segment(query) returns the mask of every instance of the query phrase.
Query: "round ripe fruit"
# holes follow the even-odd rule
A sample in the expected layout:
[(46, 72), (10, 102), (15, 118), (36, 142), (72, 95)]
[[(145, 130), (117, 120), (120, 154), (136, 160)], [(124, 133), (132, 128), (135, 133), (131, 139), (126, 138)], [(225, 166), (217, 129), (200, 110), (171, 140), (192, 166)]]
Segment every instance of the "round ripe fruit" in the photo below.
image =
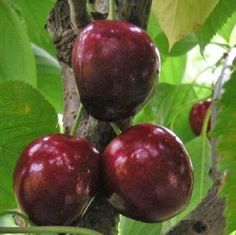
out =
[(150, 124), (142, 124), (130, 128), (120, 135), (113, 139), (104, 151), (103, 168), (103, 179), (105, 183), (104, 190), (109, 202), (122, 214), (131, 218), (146, 222), (159, 222), (170, 218), (179, 213), (186, 208), (190, 199), (193, 185), (193, 175), (191, 162), (183, 145), (179, 139), (169, 130), (163, 127)]
[[(190, 111), (189, 118), (190, 124), (193, 131), (196, 135), (199, 135), (201, 133), (204, 121), (204, 119), (209, 108), (212, 102), (210, 101), (203, 101), (198, 103), (197, 103), (193, 105)], [(210, 121), (209, 121), (207, 129), (207, 132), (210, 131)]]
[(100, 20), (92, 23), (83, 29), (74, 45), (72, 55), (72, 64), (81, 100), (85, 108), (91, 115), (100, 120), (107, 121), (114, 121), (124, 119), (134, 115), (139, 108), (146, 102), (155, 84), (156, 76), (159, 70), (159, 61), (156, 48), (146, 33), (141, 29), (134, 25), (121, 21), (114, 21)]
[(24, 151), (19, 159), (14, 172), (14, 189), (17, 201), (20, 207), (36, 225), (57, 225), (70, 224), (74, 219), (80, 215), (97, 190), (98, 184), (100, 161), (100, 156), (97, 150), (87, 140), (60, 134), (55, 134), (40, 138), (31, 143)]

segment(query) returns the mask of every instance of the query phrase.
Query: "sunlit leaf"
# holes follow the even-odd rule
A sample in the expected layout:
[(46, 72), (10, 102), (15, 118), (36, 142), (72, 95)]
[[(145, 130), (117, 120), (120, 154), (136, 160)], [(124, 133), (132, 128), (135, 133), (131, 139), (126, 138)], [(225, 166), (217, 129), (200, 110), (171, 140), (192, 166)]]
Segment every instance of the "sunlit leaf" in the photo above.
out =
[(155, 16), (151, 13), (148, 26), (148, 33), (159, 50), (163, 60), (163, 55), (171, 56), (175, 56), (186, 55), (186, 51), (187, 52), (191, 49), (198, 44), (198, 41), (195, 34), (193, 33), (190, 34), (186, 37), (177, 42), (173, 47), (169, 50), (168, 40), (166, 36), (162, 31)]
[(184, 0), (153, 0), (153, 11), (157, 18), (159, 22), (160, 26), (166, 35), (168, 39), (169, 43), (169, 49), (178, 41), (183, 38), (190, 33), (194, 31), (198, 28), (203, 24), (218, 2), (220, 0), (198, 0), (200, 1), (191, 0), (187, 2)]

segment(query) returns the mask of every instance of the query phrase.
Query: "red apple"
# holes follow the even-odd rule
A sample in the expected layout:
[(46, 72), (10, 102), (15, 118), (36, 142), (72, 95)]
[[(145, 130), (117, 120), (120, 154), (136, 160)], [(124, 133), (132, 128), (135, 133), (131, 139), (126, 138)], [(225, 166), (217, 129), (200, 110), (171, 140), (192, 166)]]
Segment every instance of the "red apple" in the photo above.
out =
[(100, 20), (90, 24), (81, 32), (74, 45), (72, 56), (72, 64), (80, 96), (82, 102), (85, 108), (91, 115), (100, 120), (107, 121), (114, 121), (127, 118), (135, 114), (140, 107), (146, 102), (155, 84), (156, 76), (159, 70), (159, 62), (156, 49), (150, 38), (143, 30), (132, 24), (122, 21), (116, 21)]
[[(201, 133), (205, 117), (208, 110), (211, 105), (212, 102), (208, 100), (204, 101), (197, 103), (193, 105), (190, 111), (189, 117), (189, 121), (192, 129), (195, 134), (198, 135)], [(210, 126), (210, 121), (209, 121), (207, 129), (207, 132), (211, 131), (210, 130), (211, 124)]]
[(150, 124), (142, 124), (130, 128), (120, 135), (113, 139), (104, 151), (103, 162), (103, 179), (105, 183), (104, 190), (109, 202), (122, 214), (131, 218), (146, 222), (157, 222), (167, 220), (185, 209), (189, 202), (193, 185), (193, 173), (190, 159), (181, 141), (169, 130), (163, 127)]
[(20, 207), (36, 225), (61, 225), (70, 223), (82, 213), (87, 204), (94, 195), (98, 187), (100, 156), (97, 150), (92, 146), (90, 142), (84, 139), (69, 136), (61, 134), (53, 134), (38, 139), (32, 142), (24, 151), (20, 157), (14, 172), (14, 189), (17, 200)]

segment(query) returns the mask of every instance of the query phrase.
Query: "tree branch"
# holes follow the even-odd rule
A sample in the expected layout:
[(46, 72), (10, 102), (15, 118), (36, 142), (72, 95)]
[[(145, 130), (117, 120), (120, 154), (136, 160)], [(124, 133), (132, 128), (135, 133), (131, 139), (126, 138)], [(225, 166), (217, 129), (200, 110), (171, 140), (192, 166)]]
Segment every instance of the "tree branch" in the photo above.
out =
[(147, 25), (150, 12), (152, 3), (152, 0), (124, 0), (122, 1), (117, 1), (118, 11), (118, 15), (119, 19), (128, 21), (141, 27), (145, 29), (147, 28)]

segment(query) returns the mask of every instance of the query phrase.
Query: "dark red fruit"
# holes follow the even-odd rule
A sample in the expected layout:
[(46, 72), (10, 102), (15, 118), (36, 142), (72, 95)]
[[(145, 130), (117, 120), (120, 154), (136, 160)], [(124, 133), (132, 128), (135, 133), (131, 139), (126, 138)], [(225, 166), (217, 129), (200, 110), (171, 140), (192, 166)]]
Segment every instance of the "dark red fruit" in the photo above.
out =
[(127, 118), (131, 116), (145, 103), (155, 84), (155, 79), (159, 69), (159, 62), (156, 49), (147, 34), (141, 29), (129, 23), (121, 21), (111, 21), (101, 20), (92, 23), (86, 27), (81, 33), (74, 46), (72, 56), (72, 63), (81, 100), (85, 108), (91, 115), (100, 120), (107, 121), (113, 121)]
[[(201, 133), (205, 117), (208, 110), (212, 102), (210, 101), (204, 101), (197, 103), (193, 105), (190, 111), (189, 118), (190, 124), (193, 131), (196, 135), (199, 135)], [(210, 121), (209, 121), (207, 129), (207, 131), (210, 131)]]
[(100, 156), (97, 151), (87, 140), (60, 134), (55, 134), (40, 138), (31, 143), (24, 151), (18, 161), (14, 174), (14, 189), (19, 206), (29, 217), (36, 225), (57, 225), (68, 224), (81, 214), (87, 204), (94, 195), (98, 186)]
[(159, 222), (170, 218), (184, 210), (188, 204), (191, 195), (193, 184), (193, 175), (191, 162), (183, 145), (179, 139), (170, 131), (163, 127), (150, 124), (142, 124), (130, 128), (126, 131), (112, 140), (106, 148), (104, 152), (103, 167), (103, 174), (105, 185), (105, 192), (110, 203), (122, 214), (131, 218), (146, 222)]

